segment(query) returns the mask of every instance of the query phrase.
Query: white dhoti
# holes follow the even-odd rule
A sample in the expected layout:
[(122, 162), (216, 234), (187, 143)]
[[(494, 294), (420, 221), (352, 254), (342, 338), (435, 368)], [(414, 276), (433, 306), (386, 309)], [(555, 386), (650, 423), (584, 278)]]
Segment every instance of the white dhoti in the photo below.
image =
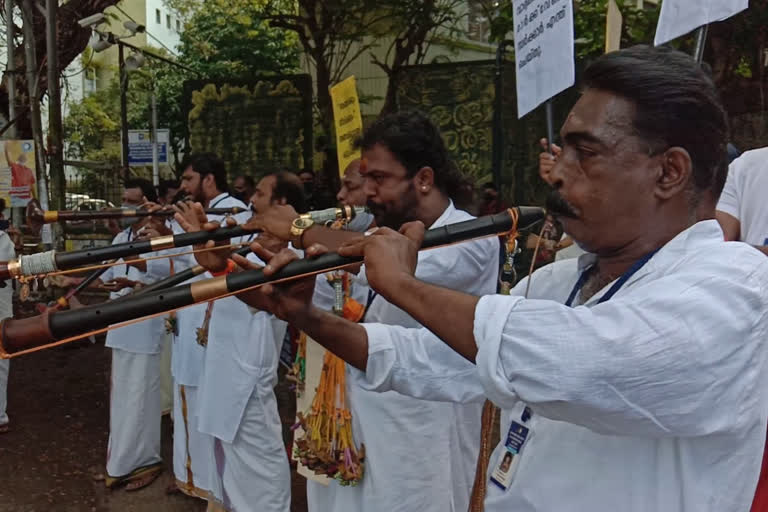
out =
[(6, 359), (0, 359), (0, 425), (6, 425), (9, 421), (6, 409), (7, 405), (7, 387), (10, 361)]
[(174, 411), (173, 415), (174, 429), (173, 467), (177, 485), (182, 492), (191, 496), (207, 499), (210, 488), (210, 480), (209, 469), (212, 463), (213, 443), (213, 437), (198, 431), (197, 426), (198, 420), (197, 413), (198, 387), (185, 386), (174, 384)]
[(124, 476), (139, 468), (160, 462), (161, 434), (160, 354), (136, 354), (113, 347), (110, 401), (110, 432), (107, 459), (107, 474), (112, 477)]
[(171, 414), (173, 407), (173, 380), (171, 372), (172, 344), (172, 335), (166, 331), (163, 336), (162, 343), (160, 369), (160, 386), (161, 392), (162, 414)]
[(214, 437), (214, 463), (211, 469), (211, 493), (221, 509), (231, 512), (286, 512), (290, 511), (291, 493), (291, 478), (287, 454), (282, 439), (282, 429), (274, 393), (270, 388), (267, 392), (260, 392), (256, 389), (248, 401), (237, 433), (232, 443)]

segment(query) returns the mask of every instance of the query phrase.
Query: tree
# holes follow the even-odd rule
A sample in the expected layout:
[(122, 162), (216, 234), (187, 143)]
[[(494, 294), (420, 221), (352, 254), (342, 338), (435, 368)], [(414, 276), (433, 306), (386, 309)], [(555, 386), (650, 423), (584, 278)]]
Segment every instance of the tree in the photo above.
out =
[[(117, 4), (119, 0), (69, 0), (59, 6), (57, 37), (58, 63), (61, 72), (85, 50), (91, 35), (90, 28), (79, 27), (78, 20), (100, 12), (109, 7)], [(33, 20), (35, 38), (33, 43), (36, 52), (39, 68), (37, 75), (39, 97), (34, 100), (39, 102), (47, 89), (47, 79), (45, 69), (46, 41), (45, 18), (41, 12), (35, 10)], [(20, 27), (14, 31), (18, 36), (10, 55), (14, 60), (16, 69), (17, 112), (25, 111), (30, 102), (25, 74), (24, 48)], [(8, 73), (4, 73), (0, 85), (0, 114), (8, 119)], [(17, 135), (22, 138), (32, 138), (31, 124), (28, 116), (21, 116), (17, 123)], [(4, 2), (13, 0), (2, 0), (4, 13)]]
[(372, 62), (384, 71), (388, 78), (387, 89), (382, 114), (396, 110), (396, 98), (399, 82), (399, 73), (405, 66), (423, 63), (427, 51), (437, 35), (441, 32), (451, 33), (459, 31), (458, 22), (463, 16), (460, 10), (467, 2), (463, 0), (425, 0), (418, 2), (407, 0), (389, 0), (384, 8), (391, 9), (396, 16), (395, 22), (391, 24), (393, 31), (392, 39), (382, 59), (371, 53)]
[[(255, 2), (241, 3), (212, 0), (192, 9), (198, 3), (177, 1), (172, 6), (180, 9), (185, 18), (185, 28), (181, 35), (177, 57), (157, 48), (145, 48), (146, 64), (138, 71), (131, 72), (128, 89), (128, 123), (131, 128), (149, 128), (151, 120), (150, 103), (153, 89), (157, 98), (158, 117), (171, 134), (170, 149), (178, 166), (185, 148), (186, 121), (184, 106), (184, 81), (192, 79), (246, 78), (257, 75), (293, 72), (298, 66), (298, 51), (294, 36), (269, 26), (260, 16), (260, 12)], [(65, 134), (70, 143), (68, 157), (108, 164), (120, 164), (119, 83), (115, 77), (105, 89), (96, 92), (70, 108), (70, 113), (65, 122)], [(186, 70), (152, 58), (152, 54), (174, 59), (183, 64)], [(94, 173), (88, 169), (80, 169), (88, 181), (95, 181)], [(233, 3), (238, 6), (237, 12), (233, 11)]]
[(183, 85), (186, 80), (203, 79), (249, 78), (260, 75), (291, 73), (297, 71), (299, 63), (298, 47), (295, 35), (270, 26), (265, 19), (263, 10), (257, 2), (240, 0), (213, 0), (200, 4), (192, 0), (168, 1), (169, 6), (181, 13), (186, 19), (178, 51), (178, 60), (195, 73), (164, 64), (157, 65), (155, 84), (158, 100), (158, 114), (168, 125), (172, 134), (171, 149), (178, 163), (184, 142), (182, 135), (187, 131), (183, 108)]
[[(98, 170), (105, 168), (119, 168), (121, 161), (120, 92), (119, 76), (115, 68), (115, 74), (106, 87), (98, 90), (86, 96), (79, 102), (70, 104), (69, 111), (63, 123), (64, 138), (67, 142), (66, 152), (69, 159), (89, 162), (95, 165), (97, 170), (89, 166), (78, 168), (83, 179), (81, 185), (88, 191), (102, 191), (109, 175)], [(127, 91), (128, 123), (132, 128), (147, 129), (150, 125), (150, 100), (152, 76), (158, 71), (150, 69), (132, 72)], [(88, 62), (88, 51), (81, 58)]]

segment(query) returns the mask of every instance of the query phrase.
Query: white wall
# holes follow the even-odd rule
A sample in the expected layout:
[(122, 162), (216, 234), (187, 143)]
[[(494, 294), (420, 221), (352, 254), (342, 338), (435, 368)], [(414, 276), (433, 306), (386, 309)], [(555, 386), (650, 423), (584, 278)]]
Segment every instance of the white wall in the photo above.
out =
[(176, 13), (172, 11), (164, 4), (163, 0), (146, 0), (146, 15), (147, 45), (160, 48), (164, 45), (174, 53), (177, 53), (177, 47), (180, 41), (179, 34), (183, 31), (184, 25), (183, 19)]

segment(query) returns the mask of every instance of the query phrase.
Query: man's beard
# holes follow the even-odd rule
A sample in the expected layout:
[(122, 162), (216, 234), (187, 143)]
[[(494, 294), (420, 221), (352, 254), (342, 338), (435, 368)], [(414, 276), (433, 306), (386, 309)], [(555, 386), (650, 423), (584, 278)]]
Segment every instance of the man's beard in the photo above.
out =
[(417, 210), (418, 200), (414, 184), (411, 181), (408, 188), (396, 204), (389, 206), (373, 202), (369, 200), (367, 204), (370, 211), (374, 216), (377, 226), (382, 227), (388, 227), (397, 231), (405, 223), (417, 220)]

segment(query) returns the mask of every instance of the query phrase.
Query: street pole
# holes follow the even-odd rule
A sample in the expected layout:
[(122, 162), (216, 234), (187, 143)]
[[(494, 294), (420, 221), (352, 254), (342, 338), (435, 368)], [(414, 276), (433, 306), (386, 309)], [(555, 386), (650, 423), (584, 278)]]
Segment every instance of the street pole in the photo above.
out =
[[(36, 71), (38, 69), (34, 41), (33, 15), (35, 7), (32, 0), (23, 0), (22, 7), (22, 13), (23, 21), (22, 28), (24, 40), (26, 75), (29, 97), (31, 122), (35, 149), (35, 161), (37, 173), (38, 193), (40, 203), (42, 210), (49, 210), (46, 164), (42, 134), (42, 127)], [(42, 242), (48, 249), (52, 243), (50, 224), (45, 224), (41, 232)]]
[(503, 122), (503, 83), (504, 57), (506, 42), (503, 40), (498, 43), (496, 54), (495, 71), (495, 80), (494, 87), (495, 91), (494, 104), (494, 113), (492, 153), (492, 164), (493, 180), (494, 184), (499, 191), (501, 190), (504, 159), (504, 150), (505, 146)]
[(120, 80), (120, 112), (121, 134), (122, 163), (123, 167), (123, 178), (126, 179), (129, 177), (129, 169), (128, 150), (129, 146), (128, 139), (127, 100), (128, 74), (125, 68), (124, 53), (124, 46), (122, 42), (118, 41), (119, 78)]
[(47, 62), (49, 125), (48, 138), (48, 151), (51, 179), (51, 196), (53, 209), (58, 210), (65, 209), (65, 185), (63, 157), (61, 100), (58, 67), (57, 42), (57, 20), (58, 0), (46, 0), (46, 22), (47, 36), (46, 40)]
[(696, 43), (694, 51), (694, 58), (698, 63), (702, 63), (706, 44), (706, 40), (708, 31), (708, 25), (703, 25), (698, 29), (697, 34)]
[(152, 149), (153, 171), (153, 183), (156, 188), (159, 187), (159, 154), (157, 128), (157, 117), (156, 96), (153, 88), (151, 98), (151, 112), (152, 120), (151, 133)]
[[(8, 100), (8, 121), (10, 122), (16, 118), (16, 71), (14, 54), (15, 46), (14, 38), (15, 26), (13, 19), (14, 17), (14, 1), (6, 0), (5, 5), (6, 33), (7, 61), (6, 71), (9, 78), (7, 82)], [(11, 208), (11, 214), (13, 225), (17, 228), (21, 227), (24, 214), (24, 209), (19, 207)], [(14, 122), (8, 129), (8, 137), (11, 139), (16, 139), (16, 125)], [(8, 207), (12, 207), (9, 203)]]

